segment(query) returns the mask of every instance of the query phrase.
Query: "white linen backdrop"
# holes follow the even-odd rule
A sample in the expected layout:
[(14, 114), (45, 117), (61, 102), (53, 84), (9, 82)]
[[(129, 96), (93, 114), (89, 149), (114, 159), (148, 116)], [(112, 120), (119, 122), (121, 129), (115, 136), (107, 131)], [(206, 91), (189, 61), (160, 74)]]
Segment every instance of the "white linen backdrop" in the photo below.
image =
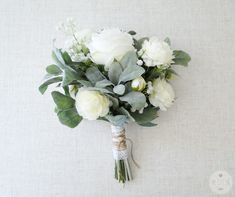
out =
[[(209, 197), (218, 196), (209, 188), (209, 178), (215, 171), (222, 170), (227, 171), (235, 181), (235, 72), (235, 1), (231, 0), (171, 0), (147, 0), (143, 1), (131, 0), (101, 0), (97, 1), (79, 0), (64, 1), (60, 0), (1, 0), (0, 7), (0, 112), (0, 197), (145, 197)], [(76, 129), (70, 129), (61, 125), (53, 111), (54, 105), (49, 93), (42, 97), (37, 89), (45, 72), (43, 68), (53, 62), (50, 57), (53, 38), (63, 39), (54, 28), (59, 22), (64, 20), (68, 17), (75, 17), (82, 28), (89, 28), (96, 29), (106, 27), (120, 27), (126, 30), (136, 30), (140, 36), (150, 36), (155, 35), (162, 39), (167, 36), (171, 38), (173, 48), (187, 51), (191, 55), (192, 60), (188, 68), (176, 67), (180, 77), (172, 81), (177, 97), (175, 104), (166, 112), (162, 112), (157, 120), (158, 126), (154, 128), (142, 128), (130, 123), (127, 128), (127, 134), (134, 142), (134, 156), (142, 168), (136, 169), (132, 164), (134, 180), (124, 186), (118, 184), (113, 178), (113, 163), (111, 147), (111, 132), (110, 127), (107, 123), (98, 121), (83, 121)], [(235, 186), (225, 196), (230, 197), (235, 196)]]

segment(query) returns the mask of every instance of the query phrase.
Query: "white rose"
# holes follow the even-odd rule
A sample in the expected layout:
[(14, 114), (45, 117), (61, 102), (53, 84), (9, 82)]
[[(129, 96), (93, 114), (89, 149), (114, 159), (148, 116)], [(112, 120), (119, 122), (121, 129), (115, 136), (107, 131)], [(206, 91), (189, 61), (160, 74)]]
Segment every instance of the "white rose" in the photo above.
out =
[(170, 107), (172, 104), (174, 100), (175, 96), (174, 91), (171, 85), (164, 79), (163, 79), (157, 78), (159, 79), (155, 79), (152, 84), (152, 87), (150, 87), (151, 91), (150, 92), (149, 100), (152, 105), (156, 107), (159, 107), (162, 111), (166, 111), (168, 107)]
[(142, 46), (142, 48), (138, 53), (143, 59), (146, 65), (146, 66), (150, 67), (157, 66), (161, 66), (165, 68), (169, 67), (170, 64), (173, 63), (173, 57), (174, 59), (173, 51), (167, 43), (163, 41), (158, 40), (156, 37), (153, 37), (148, 40), (150, 41), (145, 40)]
[(110, 102), (108, 98), (97, 91), (85, 90), (87, 89), (80, 88), (76, 96), (76, 107), (79, 114), (84, 118), (90, 120), (95, 120), (100, 117), (104, 117), (109, 111)]
[(132, 36), (127, 33), (115, 28), (116, 29), (106, 29), (102, 31), (99, 33), (93, 34), (91, 41), (88, 47), (89, 48), (92, 60), (96, 63), (105, 65), (105, 66), (107, 70), (109, 66), (113, 61), (115, 59), (119, 60), (129, 51), (134, 51), (133, 42)]

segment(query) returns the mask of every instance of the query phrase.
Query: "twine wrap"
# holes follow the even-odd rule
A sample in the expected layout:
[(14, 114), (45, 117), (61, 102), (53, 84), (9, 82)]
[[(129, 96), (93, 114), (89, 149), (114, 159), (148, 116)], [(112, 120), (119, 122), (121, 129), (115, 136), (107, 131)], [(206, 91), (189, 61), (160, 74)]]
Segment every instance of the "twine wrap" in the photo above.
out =
[(122, 127), (111, 125), (112, 135), (112, 142), (113, 146), (112, 148), (113, 154), (113, 158), (116, 160), (123, 160), (128, 158), (128, 155), (126, 141), (125, 129)]

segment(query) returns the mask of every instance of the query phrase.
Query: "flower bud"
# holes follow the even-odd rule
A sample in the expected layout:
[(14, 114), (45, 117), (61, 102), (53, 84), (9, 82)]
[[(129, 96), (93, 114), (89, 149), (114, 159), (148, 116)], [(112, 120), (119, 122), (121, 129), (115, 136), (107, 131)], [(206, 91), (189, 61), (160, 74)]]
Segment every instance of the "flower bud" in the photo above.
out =
[(132, 89), (135, 91), (141, 91), (146, 87), (146, 83), (143, 77), (139, 77), (135, 79), (134, 79), (131, 84)]

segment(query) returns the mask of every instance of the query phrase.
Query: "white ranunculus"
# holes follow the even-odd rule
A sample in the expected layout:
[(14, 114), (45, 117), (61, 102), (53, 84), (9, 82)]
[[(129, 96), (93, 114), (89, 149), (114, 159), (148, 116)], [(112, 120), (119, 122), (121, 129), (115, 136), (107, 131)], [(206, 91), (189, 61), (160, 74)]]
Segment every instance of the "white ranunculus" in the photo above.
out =
[(151, 67), (156, 66), (160, 66), (164, 68), (170, 67), (169, 66), (172, 62), (173, 64), (173, 57), (174, 59), (173, 51), (167, 43), (163, 41), (161, 41), (155, 37), (153, 37), (148, 40), (145, 40), (140, 51), (138, 53), (143, 59), (146, 65), (146, 66)]
[(102, 64), (105, 65), (106, 69), (108, 69), (110, 64), (112, 63), (114, 59), (120, 60), (128, 51), (133, 51), (135, 50), (133, 46), (133, 39), (131, 35), (118, 29), (114, 28), (115, 29), (105, 29), (102, 31), (98, 33), (93, 34), (91, 40), (91, 41), (88, 47), (89, 48), (91, 57), (94, 62), (98, 64)]
[(166, 111), (168, 107), (170, 107), (174, 101), (175, 95), (174, 91), (171, 85), (164, 79), (157, 78), (159, 79), (155, 79), (152, 84), (152, 87), (150, 87), (151, 91), (150, 92), (149, 100), (152, 105), (156, 107), (159, 107), (162, 111)]
[(79, 114), (80, 115), (84, 118), (90, 120), (95, 120), (100, 117), (104, 117), (109, 111), (110, 102), (108, 98), (104, 95), (103, 96), (100, 92), (91, 90), (87, 90), (83, 88), (80, 88), (76, 96), (76, 107)]

